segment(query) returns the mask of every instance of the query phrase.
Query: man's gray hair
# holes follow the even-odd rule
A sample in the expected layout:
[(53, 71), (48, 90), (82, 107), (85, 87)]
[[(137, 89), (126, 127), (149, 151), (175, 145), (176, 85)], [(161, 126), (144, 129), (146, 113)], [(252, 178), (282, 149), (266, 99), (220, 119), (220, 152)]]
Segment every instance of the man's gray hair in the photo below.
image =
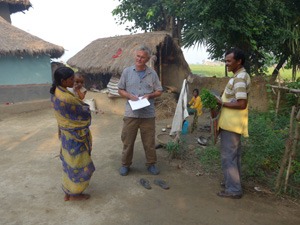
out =
[(147, 46), (143, 45), (142, 45), (140, 46), (135, 50), (139, 51), (143, 51), (147, 52), (147, 53), (150, 59), (151, 53), (151, 51)]

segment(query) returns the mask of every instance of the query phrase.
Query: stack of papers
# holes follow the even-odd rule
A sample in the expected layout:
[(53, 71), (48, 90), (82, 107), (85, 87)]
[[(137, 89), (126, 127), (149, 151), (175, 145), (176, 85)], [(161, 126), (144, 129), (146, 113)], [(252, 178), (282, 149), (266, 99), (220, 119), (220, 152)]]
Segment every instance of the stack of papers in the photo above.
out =
[(145, 98), (139, 97), (139, 100), (135, 101), (129, 100), (128, 101), (133, 111), (134, 110), (140, 109), (146, 107), (150, 105), (150, 103), (147, 98)]

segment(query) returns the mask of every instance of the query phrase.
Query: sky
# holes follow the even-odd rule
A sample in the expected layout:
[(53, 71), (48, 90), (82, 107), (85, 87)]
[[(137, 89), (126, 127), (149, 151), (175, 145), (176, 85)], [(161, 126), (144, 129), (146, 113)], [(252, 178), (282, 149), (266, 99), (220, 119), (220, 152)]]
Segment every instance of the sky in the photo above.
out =
[[(66, 61), (93, 41), (99, 38), (130, 34), (130, 32), (125, 30), (126, 26), (124, 25), (118, 25), (111, 13), (114, 8), (120, 3), (116, 0), (53, 0), (49, 1), (37, 0), (30, 0), (33, 7), (24, 13), (20, 12), (11, 15), (12, 25), (13, 25), (29, 33), (53, 44), (61, 46), (65, 49), (65, 54), (57, 60), (66, 62)], [(209, 57), (204, 48), (195, 48), (183, 49), (184, 54), (186, 61), (190, 64), (194, 64), (201, 63)]]

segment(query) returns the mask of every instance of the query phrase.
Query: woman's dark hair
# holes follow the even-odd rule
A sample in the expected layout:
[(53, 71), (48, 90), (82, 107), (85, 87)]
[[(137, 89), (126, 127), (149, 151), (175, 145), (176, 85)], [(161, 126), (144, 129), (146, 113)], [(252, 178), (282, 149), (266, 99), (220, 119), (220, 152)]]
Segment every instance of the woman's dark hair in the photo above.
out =
[(226, 57), (229, 54), (233, 53), (235, 61), (236, 60), (241, 60), (241, 65), (244, 65), (245, 61), (245, 55), (243, 51), (241, 49), (237, 48), (232, 48), (226, 52), (225, 55)]
[(193, 93), (196, 92), (198, 96), (199, 94), (199, 90), (198, 89), (194, 89), (193, 92)]
[(50, 93), (53, 94), (54, 94), (55, 90), (57, 86), (61, 85), (63, 79), (64, 80), (65, 80), (74, 75), (74, 71), (71, 68), (63, 66), (64, 67), (59, 67), (59, 68), (55, 70), (54, 75), (54, 79), (52, 85), (52, 87), (50, 89)]

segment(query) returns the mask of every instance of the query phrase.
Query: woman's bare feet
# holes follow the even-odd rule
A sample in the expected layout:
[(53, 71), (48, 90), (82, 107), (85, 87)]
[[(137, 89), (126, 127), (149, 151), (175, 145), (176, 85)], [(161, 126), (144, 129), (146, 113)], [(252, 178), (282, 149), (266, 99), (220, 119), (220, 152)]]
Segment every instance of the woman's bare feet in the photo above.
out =
[(88, 194), (81, 194), (73, 196), (71, 196), (67, 194), (65, 194), (64, 200), (67, 201), (77, 201), (86, 200), (90, 198), (90, 195)]

